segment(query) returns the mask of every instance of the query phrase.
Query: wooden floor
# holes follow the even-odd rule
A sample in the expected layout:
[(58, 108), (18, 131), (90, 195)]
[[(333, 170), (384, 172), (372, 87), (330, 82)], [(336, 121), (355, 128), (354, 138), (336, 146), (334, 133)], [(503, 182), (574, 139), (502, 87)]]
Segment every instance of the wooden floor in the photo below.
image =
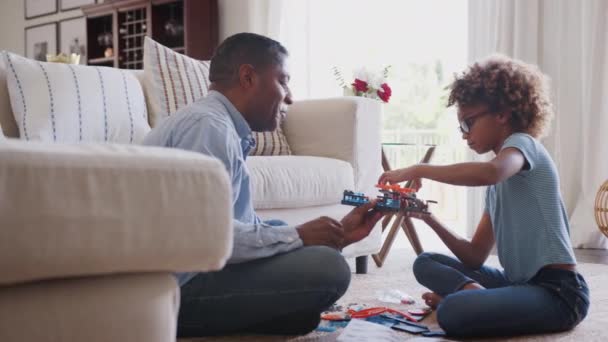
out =
[(608, 264), (608, 250), (598, 249), (575, 249), (575, 255), (578, 262), (590, 263), (601, 264)]

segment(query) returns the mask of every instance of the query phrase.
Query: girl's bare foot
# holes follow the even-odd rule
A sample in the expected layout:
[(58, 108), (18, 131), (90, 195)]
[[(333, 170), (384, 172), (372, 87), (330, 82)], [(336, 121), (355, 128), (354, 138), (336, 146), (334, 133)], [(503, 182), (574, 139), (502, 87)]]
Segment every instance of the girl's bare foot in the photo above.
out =
[(443, 298), (437, 294), (432, 292), (427, 292), (422, 295), (422, 299), (424, 300), (426, 305), (427, 305), (433, 309), (436, 309), (439, 304)]

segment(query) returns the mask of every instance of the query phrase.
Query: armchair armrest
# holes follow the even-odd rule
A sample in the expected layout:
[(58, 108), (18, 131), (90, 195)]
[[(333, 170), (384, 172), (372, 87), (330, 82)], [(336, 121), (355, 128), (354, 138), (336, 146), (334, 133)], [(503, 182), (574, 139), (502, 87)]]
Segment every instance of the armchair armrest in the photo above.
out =
[(284, 132), (294, 155), (306, 155), (333, 158), (349, 162), (354, 170), (354, 184), (357, 191), (372, 191), (381, 172), (381, 123), (382, 105), (377, 101), (359, 97), (338, 97), (338, 98), (298, 101), (291, 105), (283, 126)]
[(131, 272), (164, 272), (217, 270), (223, 267), (232, 250), (232, 212), (230, 183), (225, 169), (219, 160), (194, 153), (171, 149), (105, 144), (68, 145), (26, 142), (9, 139), (0, 144), (0, 268), (0, 285), (43, 279)]

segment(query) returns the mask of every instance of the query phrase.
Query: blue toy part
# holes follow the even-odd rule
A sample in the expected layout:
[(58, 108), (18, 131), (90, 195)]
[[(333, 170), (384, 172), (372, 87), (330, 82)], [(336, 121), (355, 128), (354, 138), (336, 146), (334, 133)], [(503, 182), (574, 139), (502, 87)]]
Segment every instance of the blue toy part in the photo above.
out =
[(357, 207), (370, 202), (369, 198), (362, 193), (358, 192), (354, 192), (349, 190), (345, 190), (343, 194), (343, 200), (342, 198), (341, 204), (346, 205), (357, 206)]
[(399, 211), (401, 207), (401, 201), (399, 200), (392, 199), (387, 197), (383, 197), (379, 196), (375, 208), (379, 210)]

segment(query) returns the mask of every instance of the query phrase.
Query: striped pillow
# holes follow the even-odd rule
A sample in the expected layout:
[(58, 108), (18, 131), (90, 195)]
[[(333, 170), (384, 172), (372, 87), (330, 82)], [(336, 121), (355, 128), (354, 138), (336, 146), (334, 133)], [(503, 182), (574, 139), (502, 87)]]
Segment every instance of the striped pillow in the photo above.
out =
[(267, 156), (292, 155), (290, 147), (280, 127), (274, 131), (270, 132), (254, 132), (254, 138), (256, 141), (256, 146), (250, 151), (249, 155), (258, 156)]
[(135, 76), (126, 71), (112, 68), (39, 62), (4, 51), (1, 56), (7, 75), (7, 84), (11, 105), (21, 138), (27, 140), (38, 140), (70, 143), (75, 142), (98, 142), (139, 143), (150, 129), (148, 122), (146, 104), (140, 83)]
[[(176, 52), (156, 42), (147, 36), (144, 43), (144, 87), (149, 104), (150, 116), (150, 124), (154, 127), (159, 121), (180, 109), (207, 95), (210, 83), (209, 78), (210, 61), (200, 61)], [(257, 143), (256, 148), (252, 149), (250, 155), (280, 155), (291, 154), (287, 141), (281, 129), (279, 128), (272, 132), (254, 132), (254, 137)]]
[(144, 43), (144, 87), (149, 102), (150, 112), (150, 122), (153, 127), (162, 119), (174, 113), (179, 109), (192, 103), (208, 94), (210, 61), (200, 61), (176, 52), (156, 42), (147, 36)]

